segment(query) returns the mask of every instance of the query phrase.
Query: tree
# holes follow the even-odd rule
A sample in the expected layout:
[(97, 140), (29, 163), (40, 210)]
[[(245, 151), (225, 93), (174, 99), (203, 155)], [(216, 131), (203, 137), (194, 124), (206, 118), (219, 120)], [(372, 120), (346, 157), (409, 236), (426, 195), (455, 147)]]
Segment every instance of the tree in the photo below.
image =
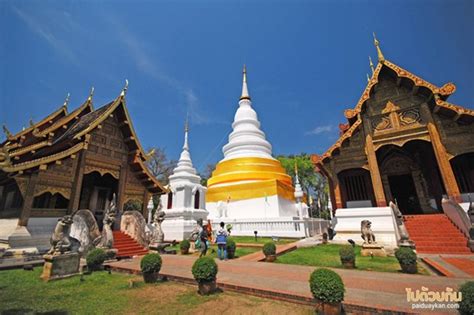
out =
[(282, 155), (276, 157), (285, 169), (288, 175), (290, 175), (293, 179), (295, 176), (295, 160), (298, 170), (299, 180), (303, 190), (305, 193), (308, 200), (310, 213), (312, 217), (325, 217), (330, 214), (327, 212), (328, 198), (328, 184), (326, 178), (314, 170), (314, 166), (309, 155), (303, 153), (299, 155), (290, 155), (286, 156)]
[(147, 161), (147, 166), (151, 172), (163, 185), (167, 185), (169, 182), (169, 176), (172, 175), (173, 169), (177, 166), (177, 161), (173, 160), (168, 160), (164, 149), (157, 147), (152, 148), (153, 152)]
[(207, 182), (208, 180), (212, 175), (212, 173), (215, 169), (216, 165), (215, 163), (213, 164), (207, 164), (207, 165), (204, 171), (200, 174), (199, 174), (201, 178), (201, 185), (206, 186), (207, 186)]

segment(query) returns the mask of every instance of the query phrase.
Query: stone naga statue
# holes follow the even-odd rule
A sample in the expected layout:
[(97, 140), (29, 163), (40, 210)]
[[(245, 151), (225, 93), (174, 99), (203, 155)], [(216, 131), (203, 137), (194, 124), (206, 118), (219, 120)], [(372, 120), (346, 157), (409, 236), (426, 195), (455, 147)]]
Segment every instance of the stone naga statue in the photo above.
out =
[(364, 241), (364, 244), (372, 244), (376, 243), (374, 234), (371, 229), (371, 225), (372, 223), (368, 220), (365, 220), (361, 221), (361, 236)]
[(70, 236), (70, 229), (73, 222), (73, 219), (71, 215), (67, 215), (59, 219), (50, 240), (51, 248), (47, 254), (54, 255), (58, 255), (70, 252), (77, 252), (79, 245), (79, 241), (75, 239)]
[(161, 210), (155, 212), (153, 220), (153, 224), (154, 228), (150, 243), (153, 244), (159, 244), (164, 243), (164, 233), (162, 229), (161, 225), (165, 218), (165, 212)]
[(103, 227), (100, 241), (98, 245), (99, 248), (112, 249), (114, 241), (112, 229), (113, 224), (114, 224), (117, 212), (116, 196), (114, 192), (112, 199), (109, 204), (104, 215), (103, 222)]

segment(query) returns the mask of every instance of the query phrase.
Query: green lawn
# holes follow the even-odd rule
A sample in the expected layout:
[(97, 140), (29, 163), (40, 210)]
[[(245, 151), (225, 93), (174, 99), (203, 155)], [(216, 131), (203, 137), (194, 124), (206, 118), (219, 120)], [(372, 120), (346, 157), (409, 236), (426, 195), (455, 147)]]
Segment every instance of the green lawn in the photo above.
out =
[[(231, 236), (232, 239), (237, 243), (261, 244), (263, 244), (272, 241), (272, 237), (257, 237), (257, 241), (255, 241), (255, 237), (251, 236)], [(274, 244), (286, 244), (295, 242), (299, 240), (300, 239), (292, 238), (279, 238), (279, 240)]]
[[(340, 261), (339, 250), (342, 245), (330, 244), (311, 247), (301, 248), (278, 257), (276, 262), (280, 263), (289, 264), (304, 265), (325, 267), (338, 268), (343, 268)], [(401, 270), (398, 262), (395, 257), (363, 257), (359, 254), (361, 250), (360, 246), (356, 246), (355, 250), (356, 254), (356, 269), (359, 270), (378, 271), (387, 272), (398, 272)], [(418, 274), (430, 274), (424, 269), (419, 264), (418, 269)]]
[[(234, 293), (227, 292), (205, 297), (196, 294), (197, 286), (181, 284), (174, 282), (165, 282), (154, 284), (144, 284), (141, 277), (136, 276), (103, 272), (95, 272), (91, 275), (84, 276), (84, 282), (77, 276), (67, 279), (52, 281), (48, 283), (44, 282), (39, 278), (43, 267), (36, 267), (34, 271), (14, 270), (0, 271), (0, 314), (34, 314), (48, 312), (52, 314), (195, 314), (222, 313), (228, 313), (230, 307), (234, 314), (273, 314), (283, 310), (285, 313), (312, 314), (312, 308)], [(130, 288), (129, 283), (132, 279), (135, 283), (134, 287)]]

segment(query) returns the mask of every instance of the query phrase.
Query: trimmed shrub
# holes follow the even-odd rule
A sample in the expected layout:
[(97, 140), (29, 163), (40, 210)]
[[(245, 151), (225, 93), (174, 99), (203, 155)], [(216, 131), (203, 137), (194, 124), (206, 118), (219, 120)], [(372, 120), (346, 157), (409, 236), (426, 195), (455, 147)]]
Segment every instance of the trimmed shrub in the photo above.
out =
[(103, 264), (107, 257), (107, 256), (104, 250), (99, 248), (95, 248), (88, 253), (86, 257), (86, 262), (87, 266), (90, 271), (96, 270), (100, 270)]
[(218, 270), (218, 267), (216, 263), (213, 258), (206, 256), (200, 258), (195, 261), (192, 267), (192, 273), (195, 279), (198, 283), (209, 282), (215, 281)]
[(395, 256), (401, 265), (412, 265), (416, 264), (417, 259), (417, 255), (416, 254), (411, 248), (407, 247), (399, 247), (395, 252)]
[(339, 303), (343, 301), (344, 297), (345, 289), (344, 284), (340, 276), (335, 272), (331, 270), (325, 268), (321, 268), (314, 271), (311, 275), (309, 280), (310, 286), (311, 291), (314, 298), (324, 303)]
[(459, 311), (462, 315), (473, 314), (474, 314), (474, 281), (469, 281), (461, 285), (459, 289), (462, 294), (462, 300), (459, 304)]
[(162, 264), (162, 260), (161, 256), (157, 253), (151, 253), (147, 254), (141, 259), (140, 264), (141, 269), (142, 273), (157, 273), (160, 271)]
[(350, 245), (345, 245), (340, 248), (339, 252), (341, 263), (348, 263), (355, 262), (355, 253), (354, 248)]
[(227, 254), (228, 258), (230, 259), (234, 258), (235, 255), (236, 245), (235, 241), (231, 238), (227, 238), (226, 244)]
[(186, 240), (181, 241), (179, 245), (181, 250), (189, 250), (190, 246), (190, 244), (189, 240), (185, 239)]
[(272, 242), (269, 242), (265, 243), (262, 250), (265, 255), (265, 256), (274, 255), (276, 254), (276, 247), (274, 243)]

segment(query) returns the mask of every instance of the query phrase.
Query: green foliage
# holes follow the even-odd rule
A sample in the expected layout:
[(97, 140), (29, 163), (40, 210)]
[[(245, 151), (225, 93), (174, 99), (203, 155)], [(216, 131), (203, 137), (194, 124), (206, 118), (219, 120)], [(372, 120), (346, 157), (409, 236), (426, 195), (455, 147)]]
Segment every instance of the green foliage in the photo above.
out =
[(151, 253), (147, 254), (141, 259), (140, 264), (141, 269), (142, 273), (157, 273), (160, 271), (162, 264), (162, 260), (161, 256), (157, 253)]
[(181, 241), (179, 245), (181, 250), (189, 250), (190, 246), (190, 244), (189, 240), (185, 239), (182, 241)]
[(274, 242), (268, 242), (266, 243), (265, 243), (262, 250), (265, 255), (265, 256), (274, 255), (276, 254), (276, 246)]
[(355, 252), (353, 246), (349, 245), (345, 245), (341, 247), (339, 251), (340, 258), (342, 263), (349, 262), (354, 262), (355, 260)]
[(474, 314), (474, 281), (468, 281), (460, 286), (460, 289), (459, 289), (462, 294), (462, 300), (459, 304), (459, 311), (462, 315), (473, 314)]
[[(169, 177), (172, 173), (177, 164), (177, 161), (171, 160), (167, 158), (165, 150), (158, 147), (150, 148), (149, 151), (154, 150), (153, 152), (147, 161), (146, 164), (151, 173), (162, 183), (167, 186)], [(155, 202), (155, 207), (157, 204)]]
[(401, 265), (412, 265), (416, 264), (417, 259), (417, 255), (416, 254), (411, 248), (407, 247), (401, 247), (395, 251), (395, 256)]
[(236, 243), (233, 238), (227, 238), (226, 243), (226, 247), (227, 251), (230, 251), (235, 252), (236, 250)]
[(213, 258), (204, 256), (205, 257), (198, 258), (194, 263), (192, 267), (192, 273), (196, 281), (200, 283), (203, 282), (210, 282), (215, 280), (218, 271), (218, 267), (216, 263)]
[(105, 251), (99, 248), (96, 248), (92, 250), (87, 254), (86, 259), (87, 266), (89, 270), (96, 270), (100, 269), (107, 257)]
[(345, 289), (344, 284), (340, 276), (335, 272), (328, 269), (322, 268), (314, 271), (311, 275), (309, 280), (311, 291), (314, 297), (319, 300), (326, 303), (339, 303), (343, 301), (344, 297)]
[(322, 175), (315, 171), (310, 155), (303, 153), (299, 155), (279, 156), (276, 157), (285, 169), (288, 175), (290, 175), (293, 179), (295, 176), (295, 161), (297, 166), (300, 183), (304, 192), (306, 193), (308, 199), (311, 198), (320, 200), (320, 206), (316, 204), (310, 205), (311, 216), (315, 217), (319, 217), (323, 215), (323, 211), (327, 208), (328, 203), (329, 189), (327, 181)]

